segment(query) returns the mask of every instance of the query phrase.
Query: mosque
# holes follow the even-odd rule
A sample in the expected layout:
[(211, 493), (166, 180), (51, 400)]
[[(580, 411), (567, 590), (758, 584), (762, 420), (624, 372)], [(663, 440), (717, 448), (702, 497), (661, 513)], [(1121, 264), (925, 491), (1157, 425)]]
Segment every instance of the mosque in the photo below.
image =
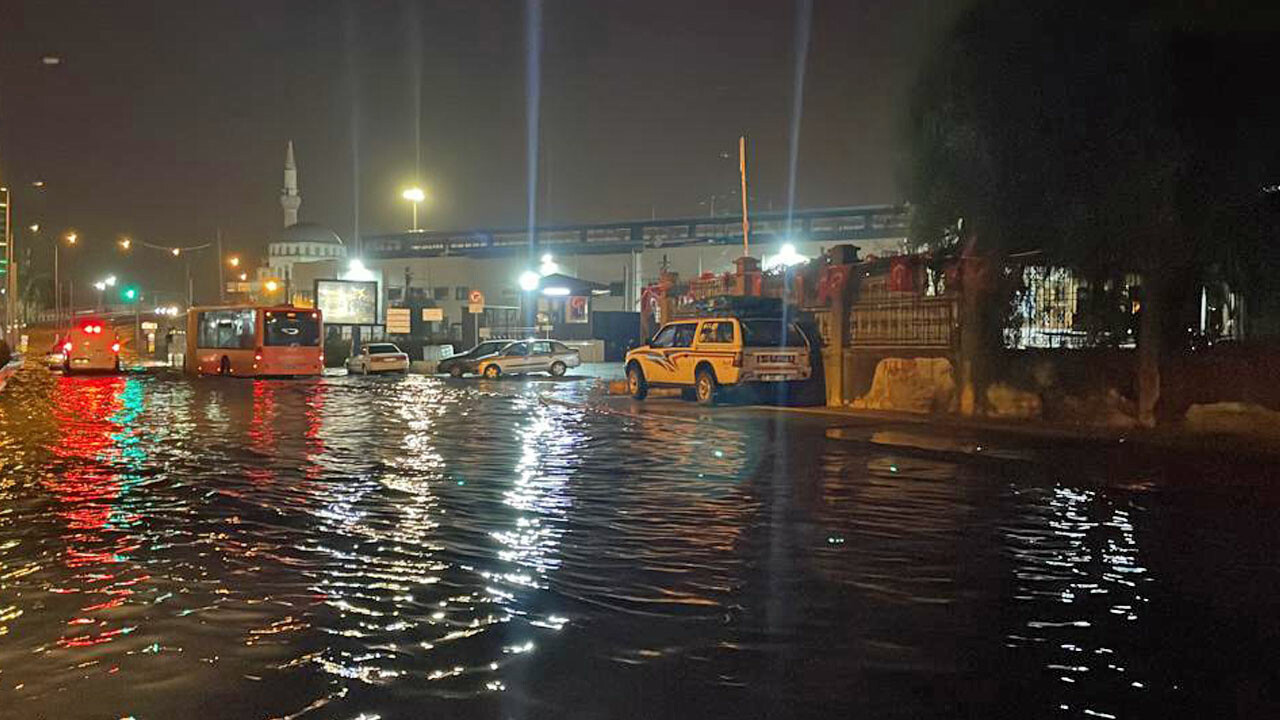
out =
[(296, 264), (327, 260), (340, 260), (346, 257), (346, 247), (340, 237), (332, 229), (315, 223), (297, 221), (302, 200), (298, 185), (298, 174), (293, 144), (291, 140), (287, 145), (284, 169), (284, 184), (279, 198), (283, 213), (283, 230), (275, 241), (269, 242), (265, 262), (257, 270), (258, 287), (262, 287), (267, 281), (274, 280), (284, 285), (286, 296), (292, 297)]

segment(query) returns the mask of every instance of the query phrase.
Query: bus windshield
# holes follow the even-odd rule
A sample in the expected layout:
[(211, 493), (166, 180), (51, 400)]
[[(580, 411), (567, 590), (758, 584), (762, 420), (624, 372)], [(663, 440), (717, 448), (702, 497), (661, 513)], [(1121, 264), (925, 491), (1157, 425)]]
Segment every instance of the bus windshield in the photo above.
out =
[(263, 326), (264, 345), (271, 347), (311, 347), (320, 345), (319, 320), (314, 313), (306, 311), (266, 311)]

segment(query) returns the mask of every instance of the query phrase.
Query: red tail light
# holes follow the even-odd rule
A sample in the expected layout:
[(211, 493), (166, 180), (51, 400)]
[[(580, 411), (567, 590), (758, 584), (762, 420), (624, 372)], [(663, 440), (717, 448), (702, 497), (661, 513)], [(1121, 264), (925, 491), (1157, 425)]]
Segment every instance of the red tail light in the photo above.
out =
[(740, 352), (735, 352), (733, 356), (732, 366), (737, 368), (741, 368), (743, 363), (743, 354)]
[(255, 351), (255, 361), (261, 361), (263, 352), (262, 348), (257, 348)]
[(69, 341), (64, 343), (63, 348), (64, 353), (70, 353), (74, 345)]
[(120, 343), (117, 342), (112, 344), (111, 348), (112, 348), (113, 353), (119, 353), (120, 351)]

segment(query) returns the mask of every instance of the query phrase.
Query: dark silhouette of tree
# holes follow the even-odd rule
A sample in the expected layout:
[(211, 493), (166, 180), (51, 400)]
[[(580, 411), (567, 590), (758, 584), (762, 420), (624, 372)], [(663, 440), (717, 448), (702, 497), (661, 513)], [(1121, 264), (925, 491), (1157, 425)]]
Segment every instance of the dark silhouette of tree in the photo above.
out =
[(1248, 3), (1102, 2), (1098, 0), (1052, 0), (1036, 3), (978, 0), (960, 19), (926, 64), (914, 92), (907, 122), (908, 163), (903, 178), (915, 209), (912, 232), (917, 241), (940, 242), (944, 229), (963, 217), (960, 250), (965, 257), (960, 376), (980, 401), (1005, 304), (996, 266), (1010, 253), (1038, 250), (1046, 262), (1072, 266), (1098, 278), (1134, 270), (1143, 276), (1138, 397), (1143, 420), (1151, 423), (1159, 390), (1158, 359), (1177, 336), (1176, 312), (1208, 268), (1262, 297), (1275, 286), (1275, 236), (1267, 237), (1262, 187), (1280, 181), (1280, 119), (1274, 76), (1280, 57), (1275, 10), (1250, 8)]

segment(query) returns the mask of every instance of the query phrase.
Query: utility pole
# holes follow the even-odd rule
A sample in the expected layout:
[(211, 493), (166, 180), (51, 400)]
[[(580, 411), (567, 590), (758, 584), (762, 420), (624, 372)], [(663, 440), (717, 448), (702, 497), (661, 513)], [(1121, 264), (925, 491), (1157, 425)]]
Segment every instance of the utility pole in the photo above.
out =
[(739, 147), (741, 185), (742, 207), (743, 247), (743, 257), (749, 256), (749, 239), (748, 198), (747, 169), (745, 151), (745, 135), (741, 135)]
[(15, 299), (13, 290), (14, 286), (12, 279), (14, 271), (13, 256), (13, 235), (11, 231), (10, 222), (11, 217), (10, 208), (11, 195), (8, 189), (3, 188), (3, 232), (0, 236), (3, 240), (5, 245), (4, 253), (5, 287), (4, 337), (13, 352), (17, 352), (16, 344), (13, 342), (14, 306)]
[(219, 300), (220, 304), (225, 304), (225, 286), (223, 266), (224, 261), (223, 256), (222, 235), (219, 227), (216, 232), (216, 242), (218, 274), (219, 292)]

